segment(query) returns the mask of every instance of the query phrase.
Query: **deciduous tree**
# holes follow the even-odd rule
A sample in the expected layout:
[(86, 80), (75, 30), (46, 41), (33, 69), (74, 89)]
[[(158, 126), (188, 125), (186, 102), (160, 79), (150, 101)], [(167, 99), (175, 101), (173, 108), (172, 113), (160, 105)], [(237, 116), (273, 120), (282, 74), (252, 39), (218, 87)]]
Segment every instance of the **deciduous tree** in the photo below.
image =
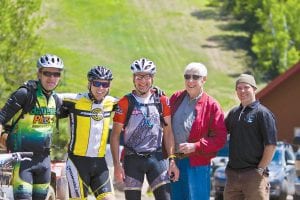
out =
[(7, 98), (7, 93), (18, 87), (24, 81), (29, 78), (34, 78), (36, 70), (32, 65), (34, 65), (42, 47), (37, 31), (42, 22), (43, 19), (39, 13), (41, 4), (41, 0), (0, 0), (0, 64), (1, 68), (0, 69), (1, 74), (0, 77), (0, 102)]
[(250, 1), (240, 0), (218, 0), (223, 3), (222, 5), (223, 13), (227, 13), (244, 22), (244, 29), (249, 33), (249, 37), (252, 43), (250, 48), (254, 54), (253, 61), (254, 71), (259, 72), (264, 78), (271, 79), (283, 72), (298, 61), (300, 60), (300, 29), (299, 25), (300, 17), (300, 5), (298, 0), (254, 0)]

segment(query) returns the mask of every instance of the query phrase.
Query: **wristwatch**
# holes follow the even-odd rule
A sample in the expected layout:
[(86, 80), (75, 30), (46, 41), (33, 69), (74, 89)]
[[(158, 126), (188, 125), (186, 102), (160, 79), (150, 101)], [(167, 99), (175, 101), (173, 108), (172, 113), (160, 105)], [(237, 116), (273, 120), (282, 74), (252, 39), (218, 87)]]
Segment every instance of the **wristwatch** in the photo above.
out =
[(265, 172), (265, 169), (261, 167), (257, 167), (256, 170), (261, 176), (263, 176)]

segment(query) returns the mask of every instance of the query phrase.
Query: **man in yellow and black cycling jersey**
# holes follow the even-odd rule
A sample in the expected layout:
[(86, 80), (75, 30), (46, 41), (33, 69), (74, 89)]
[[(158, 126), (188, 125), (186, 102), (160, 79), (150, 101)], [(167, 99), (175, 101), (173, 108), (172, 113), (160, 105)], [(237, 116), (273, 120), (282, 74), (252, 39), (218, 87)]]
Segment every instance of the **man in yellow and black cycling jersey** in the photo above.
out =
[(111, 70), (102, 66), (95, 66), (87, 73), (89, 92), (76, 94), (61, 94), (63, 100), (63, 104), (61, 110), (61, 117), (69, 116), (70, 122), (71, 136), (69, 144), (67, 165), (66, 170), (71, 199), (86, 199), (90, 188), (97, 199), (109, 200), (114, 199), (110, 182), (109, 173), (105, 159), (106, 145), (109, 132), (110, 117), (113, 110), (117, 103), (117, 99), (108, 95), (109, 93), (110, 84), (113, 78)]

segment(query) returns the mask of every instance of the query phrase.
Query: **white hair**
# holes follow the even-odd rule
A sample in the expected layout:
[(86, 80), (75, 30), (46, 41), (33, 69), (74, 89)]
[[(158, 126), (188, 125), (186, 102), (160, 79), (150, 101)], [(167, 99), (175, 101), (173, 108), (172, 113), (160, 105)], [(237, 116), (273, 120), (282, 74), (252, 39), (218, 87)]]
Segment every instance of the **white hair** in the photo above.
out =
[(185, 74), (191, 73), (194, 74), (204, 77), (208, 76), (207, 75), (207, 68), (201, 63), (191, 62), (193, 63), (188, 64), (185, 69), (184, 71), (184, 75)]

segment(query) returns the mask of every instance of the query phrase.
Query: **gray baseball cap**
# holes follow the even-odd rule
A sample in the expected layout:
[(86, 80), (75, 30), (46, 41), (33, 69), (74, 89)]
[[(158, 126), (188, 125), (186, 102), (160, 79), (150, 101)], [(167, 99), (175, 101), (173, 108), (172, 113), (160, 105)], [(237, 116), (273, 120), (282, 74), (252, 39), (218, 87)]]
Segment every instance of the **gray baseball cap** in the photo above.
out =
[(246, 83), (250, 85), (255, 88), (257, 88), (256, 83), (256, 82), (253, 76), (248, 74), (242, 74), (237, 78), (236, 82), (236, 86), (240, 83)]

